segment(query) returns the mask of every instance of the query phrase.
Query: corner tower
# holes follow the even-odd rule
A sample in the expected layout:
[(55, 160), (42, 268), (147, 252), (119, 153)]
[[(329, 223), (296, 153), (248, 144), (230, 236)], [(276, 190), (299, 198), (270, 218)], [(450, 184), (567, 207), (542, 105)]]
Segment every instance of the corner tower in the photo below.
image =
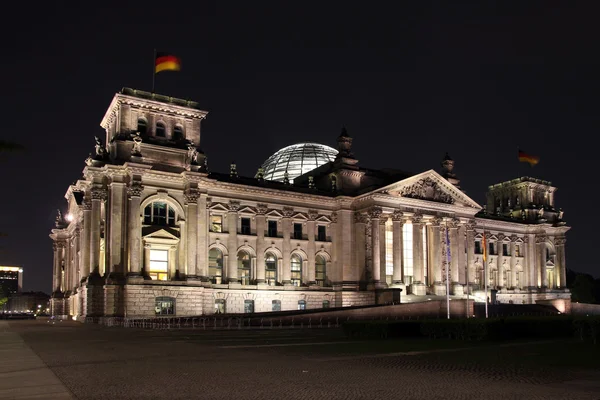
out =
[(107, 157), (113, 163), (133, 161), (178, 167), (189, 169), (190, 164), (204, 165), (203, 155), (200, 150), (201, 130), (201, 122), (208, 113), (200, 109), (197, 102), (190, 101), (128, 88), (124, 88), (115, 95), (100, 125), (106, 130), (106, 137)]

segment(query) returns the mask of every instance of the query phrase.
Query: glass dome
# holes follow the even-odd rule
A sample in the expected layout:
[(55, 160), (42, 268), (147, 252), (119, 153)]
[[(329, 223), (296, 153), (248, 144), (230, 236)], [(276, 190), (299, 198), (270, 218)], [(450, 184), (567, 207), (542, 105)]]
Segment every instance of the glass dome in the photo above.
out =
[(267, 159), (262, 165), (264, 172), (264, 179), (283, 182), (286, 169), (291, 184), (295, 178), (308, 172), (335, 159), (338, 153), (338, 151), (331, 147), (316, 143), (299, 143), (282, 148)]

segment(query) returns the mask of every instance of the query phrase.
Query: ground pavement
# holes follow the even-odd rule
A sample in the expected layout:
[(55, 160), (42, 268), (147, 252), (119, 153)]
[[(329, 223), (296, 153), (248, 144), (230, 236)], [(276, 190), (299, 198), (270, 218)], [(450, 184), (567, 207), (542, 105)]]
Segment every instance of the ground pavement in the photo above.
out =
[[(20, 355), (32, 351), (50, 368), (38, 363), (29, 375), (34, 382), (40, 373), (49, 379), (47, 396), (39, 398), (68, 398), (69, 392), (77, 399), (255, 399), (435, 399), (567, 399), (600, 400), (600, 372), (594, 364), (582, 366), (565, 359), (566, 367), (555, 367), (557, 362), (519, 362), (518, 358), (533, 359), (545, 347), (562, 345), (552, 342), (535, 345), (492, 345), (478, 344), (476, 348), (464, 348), (472, 345), (459, 342), (441, 343), (433, 349), (430, 341), (418, 340), (397, 342), (383, 341), (367, 342), (345, 338), (338, 329), (292, 329), (218, 331), (182, 330), (177, 331), (112, 328), (74, 322), (10, 321), (7, 336), (0, 336), (0, 351), (6, 348), (5, 342), (21, 340)], [(598, 348), (589, 348), (590, 359), (600, 354)], [(4, 365), (0, 371), (0, 381), (7, 380)], [(11, 392), (0, 392), (0, 398), (10, 398)], [(50, 379), (54, 373), (64, 385)], [(13, 360), (16, 369), (20, 362)], [(17, 353), (8, 353), (13, 359)]]

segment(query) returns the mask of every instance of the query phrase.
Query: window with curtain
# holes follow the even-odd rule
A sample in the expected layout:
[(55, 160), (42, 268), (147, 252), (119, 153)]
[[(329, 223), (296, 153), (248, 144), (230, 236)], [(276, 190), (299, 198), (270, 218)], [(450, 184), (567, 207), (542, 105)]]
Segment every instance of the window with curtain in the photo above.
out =
[(300, 286), (302, 281), (302, 260), (299, 256), (294, 254), (291, 258), (291, 282), (293, 286)]

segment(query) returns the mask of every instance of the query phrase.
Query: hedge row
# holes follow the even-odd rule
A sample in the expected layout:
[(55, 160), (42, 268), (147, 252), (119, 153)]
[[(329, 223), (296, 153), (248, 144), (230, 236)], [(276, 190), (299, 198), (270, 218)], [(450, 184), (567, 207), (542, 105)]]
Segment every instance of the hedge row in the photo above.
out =
[(584, 341), (590, 341), (596, 344), (600, 341), (600, 317), (573, 318), (569, 316), (554, 316), (550, 317), (518, 317), (479, 319), (445, 319), (414, 321), (350, 321), (343, 323), (344, 332), (349, 337), (368, 338), (372, 339), (389, 338), (425, 337), (433, 339), (478, 340), (548, 339), (553, 338), (570, 338), (575, 337)]

